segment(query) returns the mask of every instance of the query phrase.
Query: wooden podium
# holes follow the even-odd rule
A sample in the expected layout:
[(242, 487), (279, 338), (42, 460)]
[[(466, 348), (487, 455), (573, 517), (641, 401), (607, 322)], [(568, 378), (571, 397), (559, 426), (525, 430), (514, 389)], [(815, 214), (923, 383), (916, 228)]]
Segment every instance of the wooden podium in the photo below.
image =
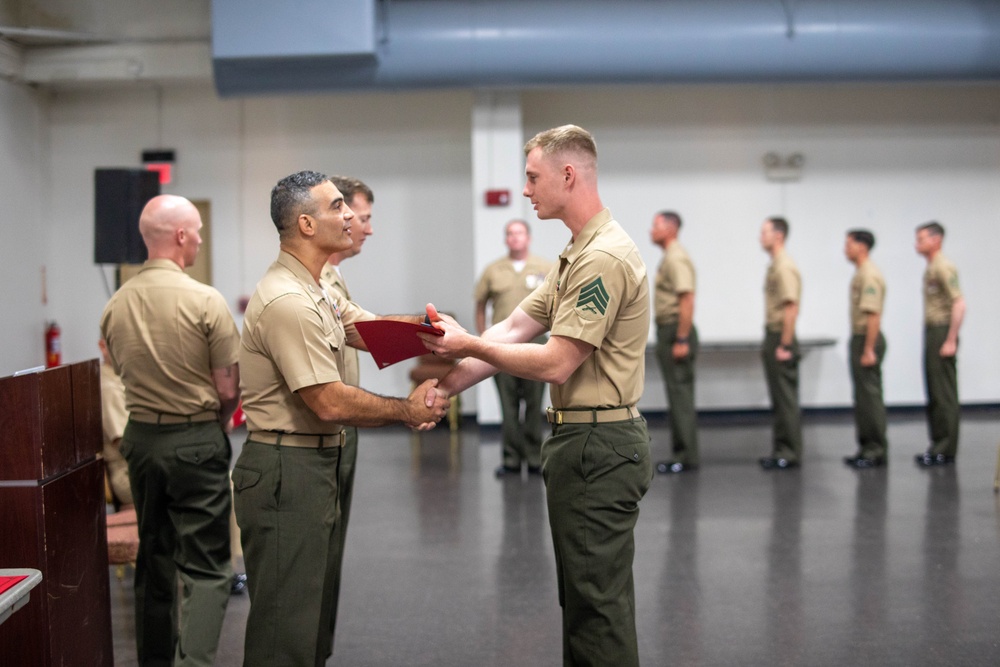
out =
[(0, 626), (0, 663), (27, 666), (72, 665), (113, 667), (110, 607), (103, 478), (101, 409), (99, 364), (97, 359), (15, 377), (0, 377), (0, 568), (32, 568), (41, 571), (43, 578), (26, 606)]

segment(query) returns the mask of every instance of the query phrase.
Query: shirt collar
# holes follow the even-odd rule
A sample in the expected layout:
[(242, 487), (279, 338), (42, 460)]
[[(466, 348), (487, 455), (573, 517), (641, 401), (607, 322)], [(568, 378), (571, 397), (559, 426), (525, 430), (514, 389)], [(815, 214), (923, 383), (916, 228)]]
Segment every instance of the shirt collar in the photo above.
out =
[(281, 249), (276, 263), (290, 271), (305, 287), (317, 304), (325, 301), (339, 319), (340, 312), (335, 300), (316, 280), (308, 270), (297, 258)]
[(179, 272), (183, 271), (179, 265), (172, 260), (164, 258), (148, 259), (138, 271), (142, 272), (148, 269), (162, 269), (171, 270)]
[(600, 229), (605, 225), (613, 221), (613, 217), (608, 207), (604, 209), (591, 218), (584, 226), (574, 241), (570, 242), (560, 255), (560, 258), (572, 263), (578, 257), (597, 234)]
[(319, 287), (317, 280), (312, 275), (308, 270), (296, 257), (285, 251), (281, 250), (276, 261), (280, 265), (292, 272), (295, 277), (302, 281), (304, 284)]

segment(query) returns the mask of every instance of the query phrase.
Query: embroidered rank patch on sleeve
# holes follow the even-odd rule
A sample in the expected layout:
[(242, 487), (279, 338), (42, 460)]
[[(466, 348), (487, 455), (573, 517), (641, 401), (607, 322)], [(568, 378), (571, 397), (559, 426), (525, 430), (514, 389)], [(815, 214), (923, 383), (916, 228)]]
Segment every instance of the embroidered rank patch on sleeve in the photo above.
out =
[(580, 294), (577, 302), (575, 306), (576, 311), (584, 318), (593, 320), (605, 316), (610, 299), (609, 295), (604, 286), (600, 276), (581, 288)]

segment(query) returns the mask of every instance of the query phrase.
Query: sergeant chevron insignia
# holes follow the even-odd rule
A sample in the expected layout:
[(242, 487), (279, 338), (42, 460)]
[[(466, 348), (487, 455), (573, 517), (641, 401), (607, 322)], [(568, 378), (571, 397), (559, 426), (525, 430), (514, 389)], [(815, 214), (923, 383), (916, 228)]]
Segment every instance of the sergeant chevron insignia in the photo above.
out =
[(581, 288), (579, 297), (575, 307), (576, 311), (586, 319), (597, 319), (604, 316), (606, 313), (610, 298), (603, 284), (600, 276)]

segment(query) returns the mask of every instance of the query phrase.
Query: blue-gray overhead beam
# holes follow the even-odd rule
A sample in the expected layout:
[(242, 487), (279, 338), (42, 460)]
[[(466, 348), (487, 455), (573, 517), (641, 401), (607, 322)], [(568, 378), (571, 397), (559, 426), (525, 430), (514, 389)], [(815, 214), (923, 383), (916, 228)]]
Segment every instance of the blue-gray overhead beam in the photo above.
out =
[(213, 64), (217, 90), (223, 95), (446, 87), (506, 88), (619, 83), (906, 80), (994, 80), (1000, 78), (1000, 0), (534, 0), (282, 0), (213, 0)]

